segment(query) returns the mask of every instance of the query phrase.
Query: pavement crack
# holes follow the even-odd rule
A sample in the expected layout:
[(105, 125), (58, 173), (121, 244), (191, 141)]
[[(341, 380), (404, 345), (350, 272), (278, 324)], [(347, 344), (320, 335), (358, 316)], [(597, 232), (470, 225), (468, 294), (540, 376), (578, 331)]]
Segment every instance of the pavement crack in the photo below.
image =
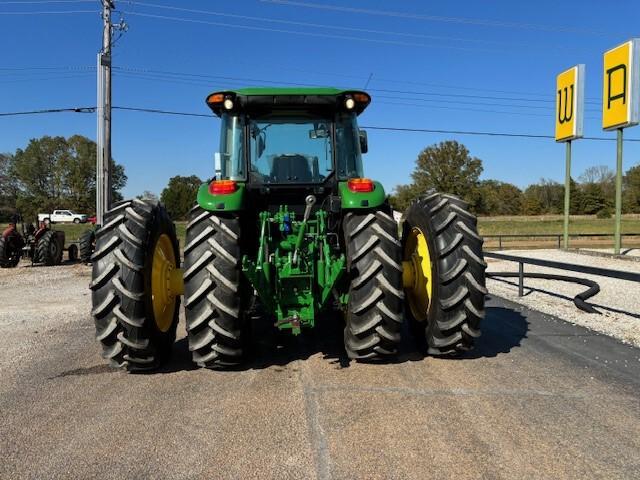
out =
[(318, 395), (319, 389), (306, 381), (303, 374), (300, 370), (298, 374), (303, 390), (305, 406), (305, 414), (310, 437), (314, 452), (314, 456), (316, 471), (316, 476), (318, 480), (327, 480), (331, 478), (330, 471), (330, 463), (328, 446), (324, 431), (321, 424), (320, 419)]

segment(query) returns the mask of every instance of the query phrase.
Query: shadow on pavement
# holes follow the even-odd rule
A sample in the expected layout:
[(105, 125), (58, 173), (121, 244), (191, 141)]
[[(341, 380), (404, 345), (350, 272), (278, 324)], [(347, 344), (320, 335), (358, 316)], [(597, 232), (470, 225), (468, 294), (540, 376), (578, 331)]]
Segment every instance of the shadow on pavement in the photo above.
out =
[(486, 316), (482, 325), (482, 333), (481, 337), (477, 339), (475, 348), (460, 358), (471, 358), (494, 357), (502, 353), (508, 353), (514, 348), (520, 346), (523, 339), (526, 338), (529, 328), (529, 322), (519, 311), (508, 308), (497, 306), (488, 306), (486, 309)]
[[(254, 319), (249, 356), (241, 366), (226, 371), (238, 371), (283, 366), (297, 360), (303, 360), (320, 352), (324, 359), (339, 368), (348, 368), (351, 361), (347, 356), (343, 344), (343, 322), (339, 314), (326, 313), (319, 318), (315, 328), (307, 331), (296, 337), (287, 332), (279, 332), (265, 319)], [(526, 338), (529, 326), (526, 319), (519, 311), (499, 306), (487, 306), (485, 319), (482, 325), (482, 336), (476, 340), (475, 349), (457, 357), (443, 357), (455, 360), (495, 357), (499, 354), (509, 353), (513, 348), (520, 346), (522, 339)], [(183, 338), (175, 343), (171, 360), (155, 373), (170, 373), (198, 368), (191, 362), (187, 339)], [(398, 358), (390, 363), (400, 363), (423, 360), (426, 354), (411, 333), (405, 322), (402, 334), (402, 341)]]

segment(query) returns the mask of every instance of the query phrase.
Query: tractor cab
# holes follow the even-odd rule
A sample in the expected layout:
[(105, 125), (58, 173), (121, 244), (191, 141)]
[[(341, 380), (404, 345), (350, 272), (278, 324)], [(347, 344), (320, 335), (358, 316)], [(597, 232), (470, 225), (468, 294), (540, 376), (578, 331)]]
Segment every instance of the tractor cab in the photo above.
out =
[(272, 208), (289, 201), (292, 194), (300, 198), (312, 193), (322, 200), (338, 192), (340, 182), (363, 177), (362, 154), (367, 152), (367, 134), (358, 128), (357, 117), (370, 103), (370, 96), (364, 92), (322, 88), (249, 88), (240, 90), (213, 93), (207, 99), (207, 104), (221, 120), (220, 149), (216, 162), (216, 176), (210, 187), (211, 192), (226, 191), (240, 187), (246, 190), (249, 201), (259, 195), (264, 199), (267, 193)]

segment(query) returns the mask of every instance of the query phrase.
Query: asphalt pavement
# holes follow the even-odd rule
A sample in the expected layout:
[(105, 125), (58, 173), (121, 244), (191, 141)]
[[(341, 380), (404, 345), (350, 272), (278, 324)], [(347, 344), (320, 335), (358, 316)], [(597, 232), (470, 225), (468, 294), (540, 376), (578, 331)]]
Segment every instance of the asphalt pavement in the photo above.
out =
[[(317, 479), (495, 479), (575, 478), (634, 479), (640, 478), (640, 351), (609, 338), (497, 298), (489, 298), (482, 336), (475, 350), (462, 359), (438, 359), (421, 355), (407, 333), (399, 361), (392, 364), (361, 364), (347, 361), (342, 350), (339, 320), (328, 317), (317, 331), (297, 339), (280, 339), (258, 328), (253, 357), (243, 370), (223, 372), (193, 368), (182, 328), (170, 363), (158, 373), (136, 375), (110, 369), (101, 359), (90, 316), (86, 273), (78, 266), (80, 273), (64, 274), (49, 288), (36, 294), (24, 289), (12, 291), (10, 282), (0, 282), (0, 479), (100, 478)], [(37, 300), (41, 306), (51, 302), (53, 311), (39, 310), (33, 321), (14, 321), (19, 304)]]

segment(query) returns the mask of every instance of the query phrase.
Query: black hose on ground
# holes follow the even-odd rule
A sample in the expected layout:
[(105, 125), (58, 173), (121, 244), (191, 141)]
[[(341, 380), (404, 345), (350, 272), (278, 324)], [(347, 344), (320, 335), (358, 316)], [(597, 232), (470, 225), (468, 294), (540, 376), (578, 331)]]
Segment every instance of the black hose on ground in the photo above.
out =
[[(589, 279), (554, 274), (536, 273), (523, 273), (522, 276), (526, 278), (553, 280), (575, 283), (589, 287), (586, 291), (580, 293), (574, 297), (573, 301), (577, 308), (585, 312), (601, 314), (601, 313), (585, 301), (600, 292), (600, 287), (598, 283)], [(515, 272), (487, 272), (486, 276), (490, 278), (494, 277), (515, 278), (519, 278), (521, 273)]]

